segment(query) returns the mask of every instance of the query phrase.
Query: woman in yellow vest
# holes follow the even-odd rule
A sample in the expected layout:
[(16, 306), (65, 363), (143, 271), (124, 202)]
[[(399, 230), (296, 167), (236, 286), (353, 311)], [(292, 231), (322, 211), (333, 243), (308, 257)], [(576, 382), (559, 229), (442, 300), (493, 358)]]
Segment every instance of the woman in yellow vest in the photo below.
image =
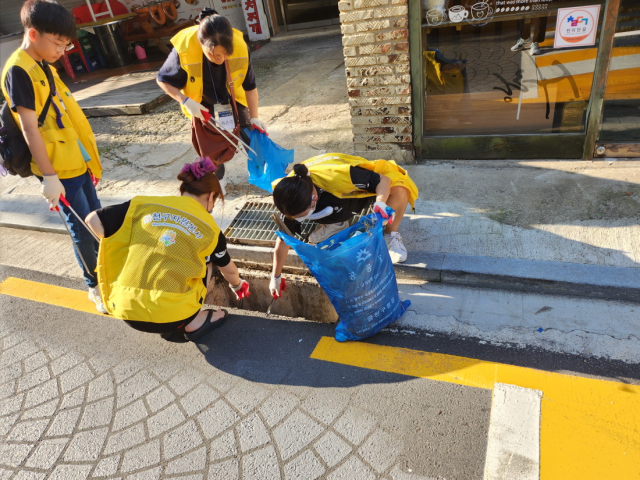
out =
[[(385, 238), (393, 263), (401, 263), (407, 260), (407, 251), (398, 230), (408, 203), (413, 207), (418, 195), (418, 189), (405, 170), (388, 160), (368, 161), (362, 158), (344, 154), (330, 153), (314, 157), (294, 166), (293, 171), (287, 176), (274, 182), (273, 197), (275, 205), (283, 215), (282, 220), (292, 234), (302, 234), (301, 221), (312, 220), (319, 224), (309, 237), (309, 243), (318, 243), (348, 227), (351, 218), (372, 205), (387, 221), (385, 228)], [(289, 248), (282, 240), (277, 239), (270, 288), (271, 295), (277, 298), (281, 295), (281, 273)], [(396, 212), (390, 218), (386, 211), (387, 205)]]
[(226, 322), (227, 310), (202, 309), (212, 273), (212, 264), (216, 264), (239, 300), (249, 295), (249, 284), (240, 278), (237, 268), (228, 255), (225, 238), (210, 214), (217, 200), (223, 198), (219, 182), (214, 174), (216, 167), (209, 158), (202, 158), (192, 164), (186, 164), (179, 175), (181, 197), (135, 197), (129, 202), (104, 208), (91, 213), (85, 221), (101, 239), (97, 268), (99, 288), (108, 313), (124, 320), (135, 329), (145, 332), (162, 334), (165, 339), (182, 332), (187, 340), (194, 341)]
[[(213, 115), (214, 111), (225, 111), (231, 108), (230, 102), (229, 85), (232, 82), (240, 120), (242, 139), (249, 145), (249, 138), (244, 132), (244, 128), (254, 127), (266, 132), (266, 124), (258, 118), (258, 107), (259, 97), (248, 48), (240, 31), (233, 29), (228, 19), (209, 8), (205, 8), (199, 17), (199, 25), (183, 29), (171, 39), (173, 49), (157, 75), (157, 83), (168, 95), (181, 104), (183, 112), (189, 119), (195, 117), (205, 121), (201, 111), (208, 111)], [(219, 180), (224, 178), (224, 165), (220, 165), (216, 174)], [(231, 78), (227, 78), (224, 60), (228, 60)]]

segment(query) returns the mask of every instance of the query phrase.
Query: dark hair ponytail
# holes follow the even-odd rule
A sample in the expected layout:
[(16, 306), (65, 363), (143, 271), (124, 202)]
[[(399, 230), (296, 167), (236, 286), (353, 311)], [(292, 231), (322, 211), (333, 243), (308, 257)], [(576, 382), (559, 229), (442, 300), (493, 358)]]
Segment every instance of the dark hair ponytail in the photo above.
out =
[(209, 7), (206, 7), (202, 9), (202, 10), (195, 19), (197, 24), (198, 24), (207, 17), (213, 15), (218, 15), (218, 13), (216, 10)]
[(306, 166), (302, 164), (296, 164), (293, 168), (295, 175), (286, 177), (280, 180), (274, 189), (273, 194), (274, 203), (278, 210), (284, 214), (291, 217), (300, 214), (309, 208), (310, 202), (314, 187), (308, 170)]
[(220, 15), (212, 9), (211, 13), (203, 11), (200, 15), (205, 15), (200, 21), (197, 36), (199, 41), (202, 46), (210, 50), (219, 45), (225, 48), (227, 55), (233, 55), (233, 29), (229, 21), (226, 17)]
[(224, 201), (224, 196), (219, 181), (213, 172), (207, 172), (198, 180), (191, 171), (181, 171), (176, 178), (182, 182), (179, 188), (181, 194), (188, 193), (196, 196), (200, 196), (214, 192), (214, 206), (219, 197)]

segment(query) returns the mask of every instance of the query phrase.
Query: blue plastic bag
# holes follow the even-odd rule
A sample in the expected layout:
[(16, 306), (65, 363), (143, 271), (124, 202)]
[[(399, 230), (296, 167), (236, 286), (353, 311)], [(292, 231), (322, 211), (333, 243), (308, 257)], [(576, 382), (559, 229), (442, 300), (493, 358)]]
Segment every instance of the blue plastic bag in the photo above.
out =
[(273, 142), (266, 134), (261, 133), (255, 129), (251, 131), (244, 129), (250, 139), (250, 147), (257, 152), (257, 156), (249, 150), (249, 157), (247, 165), (249, 173), (249, 183), (269, 192), (273, 193), (271, 182), (285, 176), (285, 171), (289, 163), (294, 162), (294, 150), (287, 150)]
[(316, 245), (310, 245), (302, 242), (281, 232), (276, 233), (285, 243), (294, 249), (307, 266), (327, 295), (337, 312), (340, 320), (336, 328), (335, 337), (336, 341), (360, 340), (370, 337), (397, 320), (404, 314), (411, 301), (400, 301), (395, 273), (383, 235), (382, 216), (373, 213), (361, 218), (359, 222), (324, 241)]

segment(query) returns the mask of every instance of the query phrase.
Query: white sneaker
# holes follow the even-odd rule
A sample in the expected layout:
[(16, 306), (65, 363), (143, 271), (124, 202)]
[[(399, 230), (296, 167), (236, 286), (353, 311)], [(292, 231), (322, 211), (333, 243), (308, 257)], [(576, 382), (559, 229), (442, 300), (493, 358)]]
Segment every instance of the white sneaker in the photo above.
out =
[(538, 55), (540, 52), (539, 44), (535, 42), (533, 43), (532, 43), (529, 49), (529, 53), (531, 56)]
[(407, 259), (407, 250), (403, 243), (402, 238), (398, 232), (393, 232), (390, 234), (386, 234), (384, 235), (388, 248), (392, 263), (404, 263)]
[(103, 303), (101, 297), (98, 287), (93, 288), (89, 288), (88, 298), (96, 304), (96, 308), (98, 312), (105, 314), (109, 314)]
[(345, 229), (349, 226), (347, 221), (333, 224), (319, 224), (315, 230), (309, 235), (309, 244), (316, 244), (321, 242), (325, 240), (339, 232)]
[(515, 45), (511, 47), (511, 51), (517, 52), (526, 48), (525, 46), (526, 40), (520, 38)]

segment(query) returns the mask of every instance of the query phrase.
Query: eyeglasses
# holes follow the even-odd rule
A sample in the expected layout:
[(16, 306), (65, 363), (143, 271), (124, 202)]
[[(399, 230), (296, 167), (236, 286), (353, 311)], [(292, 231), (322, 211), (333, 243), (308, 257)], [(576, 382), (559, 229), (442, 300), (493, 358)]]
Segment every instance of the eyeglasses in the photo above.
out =
[(63, 52), (72, 50), (74, 48), (74, 44), (73, 43), (65, 44), (61, 45), (55, 42), (50, 39), (44, 34), (41, 33), (42, 38), (43, 37), (56, 46), (56, 51), (60, 53)]

